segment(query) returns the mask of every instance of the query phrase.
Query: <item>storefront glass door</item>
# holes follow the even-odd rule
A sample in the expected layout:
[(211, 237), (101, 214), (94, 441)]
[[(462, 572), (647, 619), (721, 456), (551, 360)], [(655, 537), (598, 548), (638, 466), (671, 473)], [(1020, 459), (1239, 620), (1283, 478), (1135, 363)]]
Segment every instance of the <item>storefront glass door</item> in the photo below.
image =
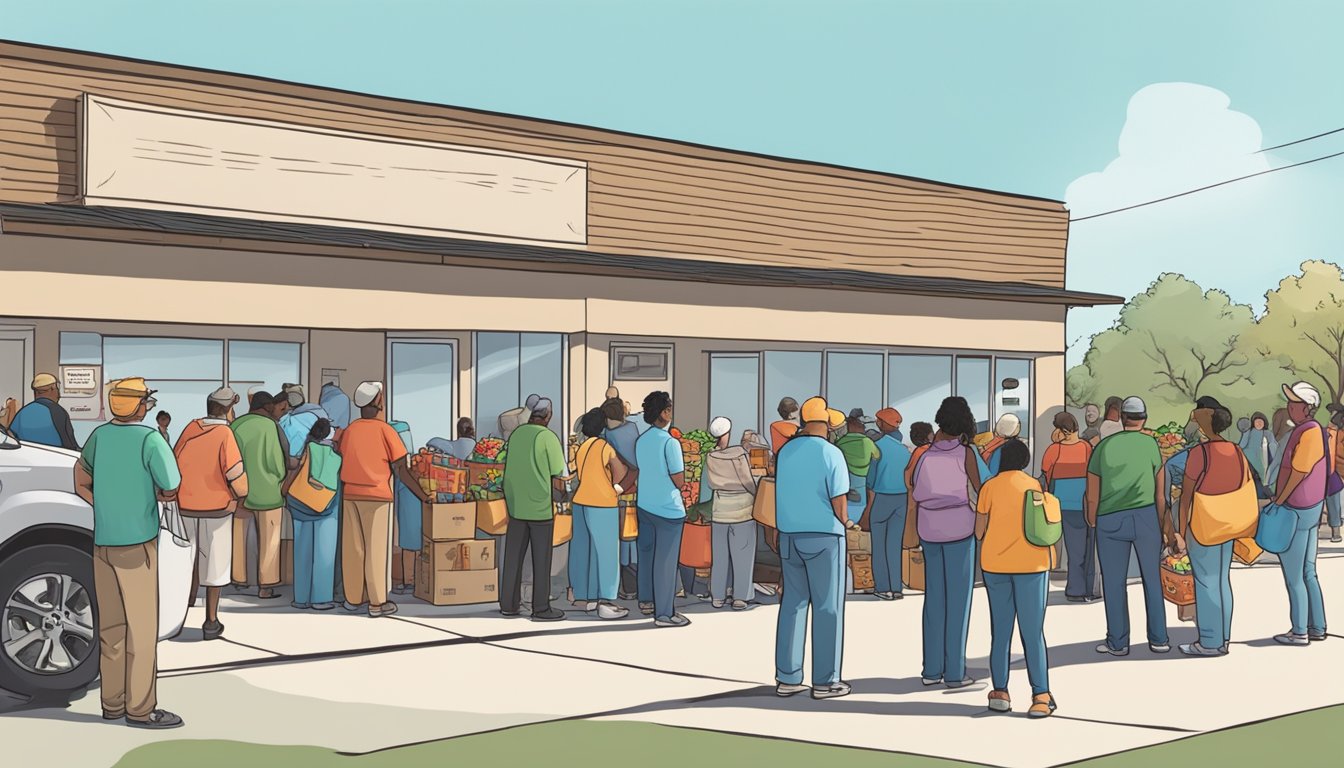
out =
[(991, 387), (990, 383), (991, 361), (990, 357), (974, 357), (958, 356), (956, 363), (956, 394), (966, 399), (977, 422), (977, 432), (984, 433), (992, 428), (993, 410), (991, 406)]
[(498, 416), (504, 412), (521, 406), (530, 393), (552, 400), (554, 413), (550, 427), (561, 439), (565, 438), (566, 416), (564, 408), (565, 384), (564, 350), (565, 334), (481, 332), (475, 335), (476, 364), (475, 369), (475, 418), (478, 436), (499, 435)]
[(800, 405), (809, 398), (822, 393), (822, 354), (818, 352), (766, 351), (763, 356), (762, 426), (766, 427), (780, 418), (777, 409), (780, 401), (787, 396), (795, 399)]
[(888, 403), (902, 414), (907, 434), (911, 424), (921, 421), (932, 424), (942, 401), (952, 393), (952, 357), (941, 355), (905, 355), (891, 354), (888, 359)]
[(848, 415), (854, 409), (862, 409), (865, 416), (871, 419), (877, 411), (883, 407), (885, 398), (884, 377), (885, 354), (881, 352), (828, 352), (826, 366), (826, 398), (829, 406)]
[(450, 440), (455, 438), (455, 416), (456, 412), (455, 383), (457, 373), (455, 345), (450, 341), (393, 340), (389, 342), (388, 415), (390, 419), (407, 422), (414, 448), (419, 450), (432, 438), (439, 437)]
[(740, 443), (744, 429), (761, 433), (759, 421), (761, 411), (760, 396), (760, 354), (738, 354), (716, 353), (710, 355), (709, 390), (709, 415), (703, 424), (707, 425), (716, 417), (727, 417), (732, 423), (731, 445)]

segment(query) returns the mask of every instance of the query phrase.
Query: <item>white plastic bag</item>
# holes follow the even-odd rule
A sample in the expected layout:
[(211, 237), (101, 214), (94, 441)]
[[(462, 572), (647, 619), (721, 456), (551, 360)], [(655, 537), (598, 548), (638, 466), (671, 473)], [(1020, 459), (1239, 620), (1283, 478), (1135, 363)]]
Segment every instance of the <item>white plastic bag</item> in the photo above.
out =
[(176, 501), (160, 503), (160, 528), (158, 538), (158, 573), (159, 615), (158, 636), (160, 640), (170, 639), (180, 633), (186, 620), (192, 579), (192, 570), (195, 566), (195, 549), (188, 538), (185, 524)]

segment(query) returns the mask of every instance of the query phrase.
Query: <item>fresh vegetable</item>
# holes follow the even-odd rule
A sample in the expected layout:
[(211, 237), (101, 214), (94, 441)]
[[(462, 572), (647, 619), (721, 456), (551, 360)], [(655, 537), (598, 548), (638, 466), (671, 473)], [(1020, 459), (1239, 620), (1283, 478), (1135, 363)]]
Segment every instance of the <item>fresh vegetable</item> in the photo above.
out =
[(476, 447), (468, 460), (485, 463), (503, 462), (506, 457), (506, 444), (498, 438), (487, 437), (478, 441)]

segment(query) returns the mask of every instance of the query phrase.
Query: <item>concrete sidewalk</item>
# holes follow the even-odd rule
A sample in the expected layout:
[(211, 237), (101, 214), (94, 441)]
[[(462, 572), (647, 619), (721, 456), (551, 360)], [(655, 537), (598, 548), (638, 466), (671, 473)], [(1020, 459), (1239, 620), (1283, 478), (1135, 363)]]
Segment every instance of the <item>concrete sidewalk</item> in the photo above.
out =
[[(919, 679), (921, 598), (916, 594), (894, 604), (858, 597), (847, 604), (844, 673), (856, 691), (848, 698), (817, 703), (805, 697), (782, 700), (773, 695), (774, 606), (764, 605), (747, 612), (715, 611), (705, 602), (685, 607), (693, 625), (680, 630), (656, 630), (646, 618), (604, 623), (580, 612), (552, 625), (501, 617), (488, 606), (442, 609), (407, 600), (399, 616), (380, 620), (337, 612), (314, 614), (245, 598), (226, 598), (223, 610), (227, 642), (200, 643), (198, 628), (160, 645), (160, 702), (188, 719), (185, 729), (156, 735), (102, 723), (96, 690), (67, 709), (8, 712), (0, 722), (0, 737), (11, 743), (61, 744), (62, 764), (111, 765), (133, 746), (161, 739), (227, 739), (269, 744), (300, 744), (363, 752), (534, 722), (577, 717), (624, 719), (961, 759), (1006, 767), (1051, 765), (1133, 748), (1279, 715), (1344, 702), (1344, 670), (1337, 664), (1344, 637), (1305, 648), (1279, 647), (1269, 638), (1287, 628), (1287, 603), (1280, 570), (1273, 564), (1236, 568), (1232, 579), (1237, 598), (1232, 655), (1208, 659), (1150, 655), (1144, 643), (1142, 600), (1136, 585), (1129, 590), (1136, 645), (1128, 659), (1097, 655), (1093, 649), (1104, 633), (1103, 605), (1061, 604), (1062, 591), (1053, 584), (1047, 620), (1052, 689), (1061, 707), (1054, 718), (1027, 723), (1028, 685), (1019, 663), (1010, 682), (1016, 713), (1005, 716), (986, 712), (988, 616), (983, 590), (976, 591), (969, 652), (972, 675), (983, 682), (959, 691), (923, 687)], [(1329, 613), (1344, 612), (1344, 548), (1323, 541), (1319, 566)], [(1173, 644), (1192, 641), (1195, 629), (1168, 611)], [(203, 618), (196, 608), (187, 624), (197, 628)]]

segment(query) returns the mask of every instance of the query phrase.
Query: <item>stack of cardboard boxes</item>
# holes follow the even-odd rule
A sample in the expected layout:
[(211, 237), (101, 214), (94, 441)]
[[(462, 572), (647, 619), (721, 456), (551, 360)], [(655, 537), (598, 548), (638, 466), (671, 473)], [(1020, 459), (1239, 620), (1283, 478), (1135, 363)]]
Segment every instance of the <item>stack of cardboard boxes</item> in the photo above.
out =
[(416, 567), (414, 596), (420, 599), (439, 606), (496, 602), (498, 598), (498, 577), (495, 540), (476, 538), (477, 503), (467, 503), (425, 504), (423, 514), (423, 545)]
[(871, 535), (868, 531), (854, 530), (848, 530), (846, 533), (849, 569), (852, 575), (852, 586), (855, 591), (872, 590), (875, 584), (872, 563)]

